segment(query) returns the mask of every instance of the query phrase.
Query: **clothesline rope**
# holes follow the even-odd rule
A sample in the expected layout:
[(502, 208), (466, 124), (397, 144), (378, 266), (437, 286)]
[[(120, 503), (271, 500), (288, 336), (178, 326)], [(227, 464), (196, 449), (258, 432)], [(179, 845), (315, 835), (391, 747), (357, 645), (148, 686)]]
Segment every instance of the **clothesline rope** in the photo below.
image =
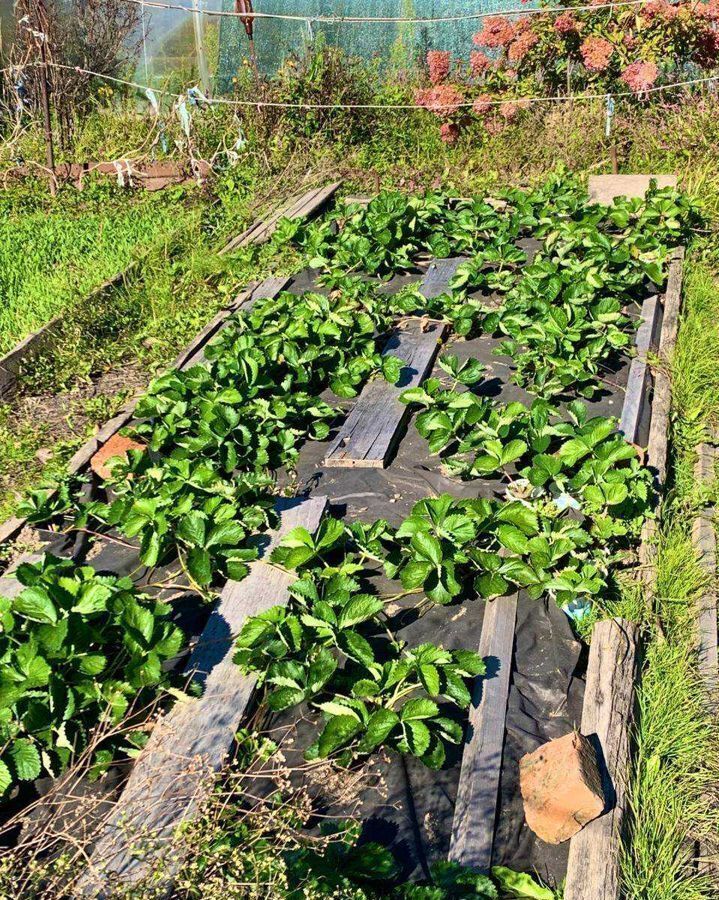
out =
[[(614, 8), (641, 6), (646, 5), (647, 0), (612, 0), (608, 2), (573, 6), (531, 7), (458, 14), (434, 17), (409, 17), (405, 16), (379, 17), (295, 14), (254, 11), (250, 12), (238, 12), (231, 10), (211, 10), (205, 8), (201, 10), (202, 16), (240, 18), (243, 20), (256, 19), (272, 19), (307, 23), (338, 24), (358, 24), (369, 23), (392, 24), (424, 24), (447, 23), (466, 21), (478, 21), (494, 16), (536, 15), (550, 13), (598, 11)], [(159, 0), (123, 0), (126, 2), (161, 9), (176, 10), (191, 13), (196, 12), (195, 8)]]
[[(202, 98), (202, 102), (211, 105), (226, 105), (240, 107), (300, 109), (350, 110), (354, 109), (371, 110), (408, 110), (427, 109), (422, 104), (391, 104), (295, 103), (275, 101), (247, 100), (219, 97), (217, 98)], [(494, 106), (510, 102), (527, 104), (553, 102), (576, 102), (636, 97), (638, 92), (630, 91), (606, 92), (585, 94), (540, 96), (529, 97), (513, 96), (485, 101)], [(148, 91), (177, 99), (187, 97), (187, 92), (177, 93), (162, 89), (156, 89), (147, 85), (86, 69), (48, 61), (47, 67), (71, 71), (120, 84), (146, 92)], [(643, 95), (673, 90), (679, 88), (719, 81), (719, 75), (700, 77), (647, 88), (640, 93)], [(473, 107), (473, 101), (452, 104), (452, 110), (467, 109)], [(27, 66), (42, 67), (43, 63), (31, 63)], [(194, 91), (194, 97), (198, 96), (197, 87), (188, 89)]]

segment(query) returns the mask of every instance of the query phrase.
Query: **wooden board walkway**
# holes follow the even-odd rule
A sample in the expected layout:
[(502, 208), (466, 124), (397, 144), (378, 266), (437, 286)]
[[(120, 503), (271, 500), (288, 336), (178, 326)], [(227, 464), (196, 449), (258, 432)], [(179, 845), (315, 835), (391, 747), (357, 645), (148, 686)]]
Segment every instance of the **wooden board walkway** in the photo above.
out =
[(627, 804), (627, 789), (630, 770), (630, 732), (633, 720), (638, 659), (638, 625), (622, 619), (598, 621), (592, 634), (581, 725), (581, 733), (590, 738), (601, 752), (603, 784), (608, 807), (604, 814), (587, 825), (571, 839), (564, 900), (619, 900), (621, 840)]
[(409, 407), (398, 400), (402, 390), (419, 385), (430, 371), (446, 330), (444, 323), (411, 317), (403, 321), (388, 340), (382, 355), (393, 354), (405, 362), (398, 384), (393, 385), (378, 376), (365, 386), (328, 452), (324, 465), (331, 467), (362, 467), (385, 468), (401, 435), (401, 430), (409, 414)]
[(677, 176), (669, 174), (650, 175), (644, 174), (628, 174), (624, 175), (615, 174), (611, 175), (604, 175), (590, 176), (588, 180), (589, 198), (595, 202), (610, 206), (617, 197), (624, 196), (631, 198), (644, 197), (650, 185), (651, 179), (656, 179), (658, 187), (676, 187), (678, 182)]
[(438, 259), (431, 262), (420, 288), (422, 295), (428, 299), (436, 298), (449, 290), (449, 282), (456, 272), (460, 264), (468, 260), (463, 257), (450, 257), (445, 259)]
[(631, 362), (619, 427), (619, 429), (630, 443), (639, 443), (642, 422), (649, 399), (649, 393), (651, 385), (651, 374), (647, 356), (657, 345), (661, 325), (662, 307), (658, 296), (652, 295), (644, 301), (641, 312), (642, 322), (637, 331), (636, 340), (636, 355)]
[(341, 185), (342, 181), (337, 181), (322, 187), (312, 189), (299, 197), (295, 197), (283, 204), (273, 213), (268, 217), (263, 217), (257, 220), (246, 230), (228, 242), (220, 251), (222, 255), (251, 244), (259, 244), (267, 241), (272, 236), (280, 219), (284, 217), (293, 219), (306, 217), (318, 213), (334, 195)]
[[(401, 430), (409, 414), (409, 407), (399, 401), (399, 396), (403, 390), (420, 385), (431, 369), (447, 328), (441, 323), (425, 319), (409, 318), (400, 323), (386, 344), (382, 354), (398, 355), (405, 363), (398, 385), (392, 385), (379, 377), (371, 381), (364, 388), (330, 448), (323, 464), (330, 467), (360, 467), (385, 468), (401, 435)], [(419, 290), (428, 299), (441, 295), (448, 289), (448, 283), (462, 258), (432, 261)]]
[(179, 863), (177, 855), (167, 853), (178, 825), (192, 817), (212, 786), (212, 778), (229, 756), (236, 732), (254, 693), (256, 678), (242, 674), (233, 661), (234, 639), (248, 617), (287, 601), (289, 587), (298, 577), (266, 562), (273, 547), (291, 529), (301, 525), (313, 533), (319, 525), (327, 504), (326, 497), (314, 497), (304, 500), (279, 500), (277, 508), (282, 520), (278, 530), (272, 532), (262, 558), (251, 564), (249, 575), (241, 582), (228, 581), (191, 657), (186, 673), (202, 687), (202, 697), (179, 702), (157, 723), (146, 746), (134, 766), (126, 786), (95, 847), (87, 872), (80, 882), (81, 896), (112, 897), (112, 879), (132, 884), (152, 871), (152, 864), (163, 858), (164, 871), (170, 878)]
[(511, 676), (517, 606), (517, 594), (486, 602), (478, 651), (487, 662), (487, 675), (476, 679), (462, 759), (459, 785), (452, 828), (449, 859), (486, 873), (491, 867), (505, 732), (506, 715)]

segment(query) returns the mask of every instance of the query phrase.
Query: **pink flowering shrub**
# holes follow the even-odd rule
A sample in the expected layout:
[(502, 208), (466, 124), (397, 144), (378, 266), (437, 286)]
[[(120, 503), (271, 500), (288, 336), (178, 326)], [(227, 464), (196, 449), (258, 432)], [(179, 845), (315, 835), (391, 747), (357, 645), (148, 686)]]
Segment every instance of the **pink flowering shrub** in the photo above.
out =
[(621, 75), (621, 80), (634, 92), (640, 94), (644, 93), (655, 84), (659, 73), (656, 63), (636, 61), (628, 66)]
[(459, 109), (464, 100), (462, 92), (451, 84), (441, 84), (425, 90), (421, 90), (416, 94), (415, 102), (427, 109), (439, 118), (449, 118)]
[[(442, 121), (442, 137), (448, 144), (456, 141), (461, 128), (474, 120), (492, 135), (522, 120), (523, 97), (550, 95), (612, 94), (625, 96), (625, 101), (645, 103), (663, 95), (650, 89), (684, 78), (688, 66), (700, 68), (699, 74), (719, 72), (719, 0), (648, 0), (635, 6), (604, 8), (605, 0), (565, 0), (566, 11), (507, 16), (491, 15), (483, 19), (482, 28), (474, 34), (464, 62), (455, 59), (451, 85), (447, 82), (452, 64), (450, 54), (432, 50), (426, 57), (431, 87), (418, 92), (417, 101)], [(556, 6), (551, 0), (539, 0), (545, 7)]]
[(478, 77), (484, 74), (489, 68), (491, 64), (490, 60), (487, 55), (480, 51), (472, 51), (470, 54), (470, 67), (473, 76)]
[(446, 81), (449, 74), (451, 62), (451, 54), (447, 51), (432, 50), (427, 53), (427, 62), (430, 80), (433, 85), (439, 85)]
[(484, 21), (484, 25), (481, 31), (477, 33), (473, 36), (473, 42), (480, 47), (497, 48), (506, 47), (511, 43), (515, 36), (515, 26), (506, 18), (502, 16), (489, 16)]
[(580, 45), (580, 51), (585, 67), (589, 70), (595, 72), (604, 72), (609, 66), (610, 60), (614, 51), (613, 45), (606, 39), (594, 36), (590, 36)]

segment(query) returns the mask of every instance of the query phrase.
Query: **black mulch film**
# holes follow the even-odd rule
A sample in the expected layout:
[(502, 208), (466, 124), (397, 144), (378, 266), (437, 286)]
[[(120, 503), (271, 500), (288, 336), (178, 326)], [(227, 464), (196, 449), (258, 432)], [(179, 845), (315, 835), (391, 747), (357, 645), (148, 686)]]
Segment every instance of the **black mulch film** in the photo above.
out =
[[(551, 601), (532, 601), (520, 592), (493, 856), (493, 863), (536, 873), (551, 883), (559, 883), (566, 874), (568, 844), (547, 846), (525, 826), (518, 780), (518, 761), (524, 754), (580, 725), (587, 651), (574, 639), (568, 617)], [(298, 495), (327, 495), (331, 514), (351, 521), (383, 518), (398, 526), (418, 500), (446, 492), (458, 497), (492, 496), (503, 491), (500, 481), (487, 479), (464, 482), (443, 476), (438, 457), (429, 454), (410, 417), (388, 468), (327, 468), (322, 464), (336, 433), (336, 428), (324, 442), (310, 442), (303, 446), (294, 478), (279, 472), (280, 487), (294, 486)], [(442, 771), (429, 770), (413, 757), (379, 755), (368, 763), (368, 774), (359, 795), (359, 814), (364, 824), (363, 840), (377, 840), (393, 849), (407, 879), (428, 877), (431, 862), (447, 857), (463, 748), (452, 748)], [(449, 648), (478, 649), (485, 601), (471, 599), (445, 607), (433, 606), (419, 618), (410, 600), (397, 602), (398, 634), (412, 646), (431, 641)], [(493, 354), (500, 341), (485, 335), (469, 340), (449, 336), (443, 350), (464, 358), (477, 357), (486, 367), (486, 379), (473, 389), (506, 402), (518, 400), (530, 405), (534, 397), (511, 383), (511, 358)], [(281, 746), (289, 767), (302, 770), (302, 752), (315, 740), (322, 722), (305, 707), (264, 718), (263, 726)], [(137, 553), (124, 545), (105, 542), (99, 552), (89, 554), (88, 561), (100, 572), (131, 574), (141, 585), (161, 580), (163, 572), (138, 569)], [(211, 611), (192, 593), (173, 593), (174, 618), (190, 638), (190, 646), (171, 666), (180, 673)], [(630, 362), (625, 356), (605, 370), (605, 390), (589, 406), (590, 414), (620, 417)], [(323, 817), (341, 817), (358, 811), (355, 803), (345, 803), (341, 784), (317, 784), (308, 776), (297, 774), (317, 801)], [(317, 289), (314, 273), (307, 269), (294, 277), (288, 288), (295, 293)], [(388, 581), (379, 568), (368, 576), (370, 584), (382, 594), (399, 593), (399, 585)], [(61, 543), (53, 533), (48, 551), (83, 558), (83, 548)], [(424, 272), (395, 277), (383, 289), (393, 293), (408, 283), (422, 280)], [(639, 443), (647, 442), (650, 409), (647, 405)], [(503, 661), (489, 659), (488, 678)], [(35, 787), (42, 794), (49, 786), (45, 779)], [(328, 391), (325, 397), (337, 406), (337, 398)], [(639, 316), (640, 308), (636, 304), (627, 312)], [(348, 411), (356, 400), (340, 402)], [(444, 375), (435, 362), (433, 376)], [(263, 793), (257, 783), (252, 791)], [(451, 708), (443, 713), (457, 716)]]
[[(538, 839), (525, 824), (519, 785), (519, 759), (544, 743), (580, 727), (587, 648), (574, 638), (568, 617), (551, 601), (533, 601), (520, 592), (492, 864), (536, 872), (549, 883), (560, 883), (566, 875), (568, 843), (553, 847)], [(384, 518), (398, 526), (420, 499), (446, 492), (458, 497), (503, 495), (501, 482), (489, 478), (465, 482), (442, 475), (439, 458), (430, 455), (411, 418), (387, 469), (324, 467), (324, 459), (337, 431), (333, 431), (325, 442), (309, 443), (302, 448), (297, 468), (298, 493), (327, 495), (333, 515), (352, 521)], [(409, 878), (428, 877), (430, 863), (447, 857), (461, 764), (461, 748), (454, 748), (441, 772), (430, 770), (414, 758), (390, 754), (368, 772), (368, 785), (361, 795), (360, 814), (364, 822), (363, 839), (377, 840), (391, 847)], [(467, 600), (447, 607), (435, 606), (419, 619), (409, 609), (397, 633), (412, 646), (430, 641), (451, 648), (478, 649), (485, 601)], [(463, 359), (474, 356), (486, 366), (486, 379), (473, 389), (504, 402), (519, 400), (530, 406), (534, 397), (511, 382), (511, 358), (493, 353), (501, 340), (485, 335), (469, 340), (450, 336), (443, 349)], [(274, 738), (282, 741), (289, 766), (302, 766), (301, 752), (314, 741), (322, 723), (305, 708), (299, 716), (290, 712), (272, 716), (268, 723)], [(631, 360), (620, 356), (603, 374), (605, 389), (588, 406), (591, 415), (620, 417)], [(337, 799), (334, 785), (324, 791), (313, 783), (309, 787), (326, 816), (341, 816), (351, 811)], [(378, 572), (371, 579), (378, 592), (392, 594), (402, 589)], [(312, 274), (303, 271), (288, 288), (297, 294), (312, 288)], [(409, 282), (421, 279), (421, 274), (392, 279), (386, 289), (393, 292)], [(647, 403), (638, 442), (645, 445), (648, 436), (650, 408)], [(488, 660), (488, 677), (497, 672), (498, 660)], [(641, 307), (633, 304), (626, 312), (639, 317)], [(435, 362), (433, 377), (445, 376)]]

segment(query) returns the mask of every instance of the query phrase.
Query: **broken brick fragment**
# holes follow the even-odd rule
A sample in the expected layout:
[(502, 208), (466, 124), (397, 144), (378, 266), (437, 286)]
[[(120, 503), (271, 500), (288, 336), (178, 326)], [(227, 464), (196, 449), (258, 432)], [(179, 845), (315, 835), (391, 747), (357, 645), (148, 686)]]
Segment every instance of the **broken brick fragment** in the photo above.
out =
[(145, 445), (116, 433), (94, 454), (90, 461), (91, 468), (103, 481), (110, 477), (112, 464), (108, 462), (120, 458), (126, 460), (128, 451), (132, 449), (139, 450), (145, 450)]
[(526, 754), (520, 761), (520, 785), (526, 821), (531, 830), (546, 843), (559, 844), (569, 839), (588, 823), (601, 815), (606, 805), (596, 752), (590, 740), (581, 734), (575, 732), (544, 744), (532, 753)]

